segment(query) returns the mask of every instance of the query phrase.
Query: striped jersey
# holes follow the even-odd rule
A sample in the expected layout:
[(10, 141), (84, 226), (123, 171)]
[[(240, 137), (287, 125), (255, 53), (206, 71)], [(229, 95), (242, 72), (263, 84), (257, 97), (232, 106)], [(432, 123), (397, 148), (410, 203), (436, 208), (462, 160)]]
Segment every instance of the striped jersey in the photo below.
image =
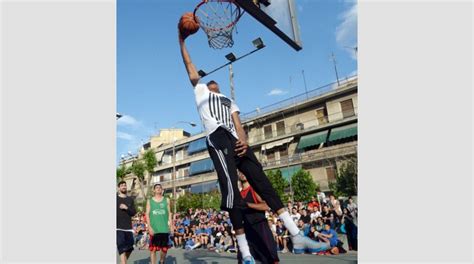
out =
[(208, 88), (206, 84), (199, 83), (194, 87), (195, 98), (199, 114), (207, 134), (208, 136), (218, 128), (221, 127), (227, 129), (237, 140), (238, 138), (232, 118), (231, 114), (239, 111), (239, 109), (235, 102), (222, 94), (211, 92)]

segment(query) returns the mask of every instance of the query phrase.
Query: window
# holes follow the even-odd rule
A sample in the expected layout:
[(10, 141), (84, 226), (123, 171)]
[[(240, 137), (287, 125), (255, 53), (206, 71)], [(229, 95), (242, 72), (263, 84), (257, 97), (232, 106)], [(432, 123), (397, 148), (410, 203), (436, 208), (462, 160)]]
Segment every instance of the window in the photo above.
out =
[(190, 169), (186, 168), (184, 169), (183, 170), (183, 176), (185, 177), (189, 176), (189, 170)]
[(284, 160), (282, 159), (286, 160), (288, 156), (288, 149), (285, 147), (281, 147), (283, 148), (280, 148), (279, 152), (280, 156), (280, 160)]
[(316, 115), (318, 122), (319, 126), (320, 125), (327, 123), (327, 119), (328, 120), (326, 108), (324, 108), (316, 110)]
[(164, 175), (159, 176), (160, 179), (159, 182), (163, 182), (164, 180)]
[(181, 149), (177, 151), (176, 152), (176, 161), (178, 161), (183, 160), (184, 156), (184, 151), (185, 150)]
[(269, 161), (273, 161), (275, 158), (275, 152), (272, 150), (267, 150), (267, 160)]
[(272, 126), (270, 125), (266, 125), (268, 126), (264, 126), (264, 131), (265, 139), (268, 139), (273, 137), (273, 135)]
[(168, 164), (172, 163), (172, 151), (168, 151), (163, 155), (162, 162), (164, 164)]
[(279, 121), (281, 122), (277, 122), (276, 125), (277, 132), (277, 136), (280, 136), (285, 134), (285, 125), (284, 121)]
[(350, 117), (355, 115), (352, 99), (347, 99), (349, 100), (342, 101), (340, 102), (342, 111), (343, 117), (344, 118)]
[(328, 182), (332, 182), (336, 181), (336, 178), (335, 171), (334, 167), (328, 167), (327, 166), (326, 171)]
[(200, 152), (204, 150), (207, 150), (206, 140), (206, 136), (202, 138), (198, 139), (190, 143), (187, 150), (188, 155), (191, 155), (195, 153)]

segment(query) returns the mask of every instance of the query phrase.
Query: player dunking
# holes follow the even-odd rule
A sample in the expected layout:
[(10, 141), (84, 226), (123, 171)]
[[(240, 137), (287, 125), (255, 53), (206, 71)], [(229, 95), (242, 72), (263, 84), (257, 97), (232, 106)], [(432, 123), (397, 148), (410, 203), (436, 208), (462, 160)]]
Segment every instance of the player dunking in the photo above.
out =
[(230, 218), (235, 230), (238, 244), (245, 264), (255, 262), (250, 253), (247, 241), (244, 234), (242, 209), (247, 207), (241, 196), (237, 186), (237, 168), (245, 175), (249, 175), (247, 179), (250, 184), (274, 212), (276, 212), (290, 233), (295, 253), (302, 253), (306, 250), (317, 252), (328, 249), (328, 245), (324, 243), (318, 243), (303, 235), (289, 215), (265, 174), (261, 165), (251, 150), (247, 151), (249, 147), (244, 129), (241, 124), (238, 107), (233, 100), (220, 93), (219, 86), (215, 81), (211, 81), (206, 84), (199, 83), (200, 77), (190, 57), (185, 44), (185, 38), (179, 29), (179, 42), (182, 58), (191, 83), (193, 87), (198, 111), (207, 134), (207, 144), (209, 153), (215, 167), (222, 196), (221, 209), (229, 212)]

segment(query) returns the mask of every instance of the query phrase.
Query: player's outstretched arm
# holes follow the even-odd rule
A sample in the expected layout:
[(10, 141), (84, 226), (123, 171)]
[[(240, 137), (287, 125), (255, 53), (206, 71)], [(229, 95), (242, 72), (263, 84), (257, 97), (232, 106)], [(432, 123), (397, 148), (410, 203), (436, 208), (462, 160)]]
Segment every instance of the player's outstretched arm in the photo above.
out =
[(193, 87), (195, 87), (200, 79), (200, 77), (194, 65), (191, 60), (190, 56), (187, 50), (185, 43), (185, 41), (179, 29), (178, 28), (178, 33), (179, 39), (180, 49), (183, 61), (183, 62), (188, 73), (189, 78), (191, 83)]

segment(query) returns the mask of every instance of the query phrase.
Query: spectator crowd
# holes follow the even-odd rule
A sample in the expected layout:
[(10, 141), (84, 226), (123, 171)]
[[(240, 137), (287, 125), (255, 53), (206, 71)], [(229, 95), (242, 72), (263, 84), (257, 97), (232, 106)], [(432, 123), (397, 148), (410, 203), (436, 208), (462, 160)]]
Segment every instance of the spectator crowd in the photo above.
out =
[[(327, 252), (321, 252), (318, 254), (335, 254), (346, 253), (344, 248), (357, 251), (357, 220), (358, 214), (357, 206), (351, 197), (345, 200), (338, 199), (333, 195), (326, 197), (320, 192), (321, 196), (313, 197), (307, 202), (288, 202), (287, 207), (293, 220), (304, 234), (315, 241), (329, 242), (332, 248)], [(220, 252), (237, 252), (237, 247), (235, 235), (228, 212), (210, 209), (190, 208), (185, 212), (176, 214), (173, 221), (175, 226), (174, 233), (171, 234), (169, 244), (176, 248), (181, 248), (189, 250), (204, 249)], [(275, 213), (267, 211), (266, 215), (268, 223), (278, 247), (278, 251), (282, 253), (291, 252), (292, 246), (288, 231)], [(144, 213), (139, 213), (132, 218), (135, 241), (135, 247), (139, 249), (146, 249), (149, 241)], [(346, 238), (341, 241), (342, 235)], [(343, 246), (346, 241), (347, 245)]]

